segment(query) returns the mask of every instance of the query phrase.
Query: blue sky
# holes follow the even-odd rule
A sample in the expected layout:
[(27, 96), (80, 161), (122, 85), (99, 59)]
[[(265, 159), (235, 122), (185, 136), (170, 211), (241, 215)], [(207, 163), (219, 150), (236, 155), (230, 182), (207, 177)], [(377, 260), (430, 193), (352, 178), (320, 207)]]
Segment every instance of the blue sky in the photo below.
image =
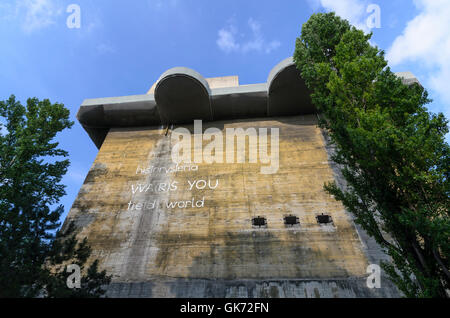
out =
[[(165, 70), (179, 65), (195, 69), (205, 77), (238, 75), (241, 84), (265, 82), (272, 67), (293, 53), (296, 39), (300, 33), (301, 27), (313, 12), (334, 11), (366, 31), (375, 33), (371, 41), (387, 52), (387, 57), (393, 71), (412, 71), (429, 91), (434, 102), (428, 106), (430, 110), (443, 112), (450, 117), (450, 0), (398, 0), (394, 1), (328, 0), (279, 1), (251, 0), (132, 0), (0, 0), (0, 99), (4, 100), (14, 93), (23, 104), (28, 97), (48, 98), (53, 102), (64, 103), (71, 111), (71, 117), (75, 121), (76, 112), (84, 99), (89, 98), (144, 94)], [(67, 214), (97, 153), (96, 148), (77, 121), (72, 129), (64, 132), (59, 137), (62, 147), (70, 152), (71, 166), (63, 181), (67, 186), (67, 195), (61, 200)], [(70, 4), (77, 4), (81, 11), (81, 28), (68, 28), (66, 22), (71, 13), (65, 12)], [(366, 11), (372, 3), (380, 8), (380, 28), (370, 28), (366, 22), (374, 11)]]

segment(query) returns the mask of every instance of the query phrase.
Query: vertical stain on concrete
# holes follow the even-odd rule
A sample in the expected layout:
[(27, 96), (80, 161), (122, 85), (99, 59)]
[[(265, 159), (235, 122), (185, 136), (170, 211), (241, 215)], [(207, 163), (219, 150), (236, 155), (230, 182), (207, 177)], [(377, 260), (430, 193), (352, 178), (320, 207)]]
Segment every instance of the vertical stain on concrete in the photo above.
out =
[[(166, 226), (167, 216), (165, 210), (161, 205), (169, 199), (169, 192), (152, 192), (137, 192), (132, 195), (131, 201), (137, 203), (152, 202), (156, 200), (157, 208), (151, 210), (147, 209), (138, 210), (134, 218), (134, 223), (131, 232), (133, 234), (129, 248), (127, 257), (128, 261), (124, 264), (123, 277), (126, 280), (144, 280), (146, 277), (146, 268), (151, 261), (151, 248), (155, 243), (152, 237), (152, 233), (159, 230), (161, 226)], [(155, 185), (163, 183), (170, 184), (170, 176), (166, 171), (173, 165), (170, 155), (171, 148), (170, 145), (170, 137), (162, 135), (155, 146), (149, 154), (146, 162), (143, 163), (145, 167), (157, 167), (157, 173), (150, 173), (141, 181), (145, 185), (153, 184)], [(158, 254), (164, 254), (165, 250), (159, 249)], [(161, 260), (159, 266), (164, 267)]]

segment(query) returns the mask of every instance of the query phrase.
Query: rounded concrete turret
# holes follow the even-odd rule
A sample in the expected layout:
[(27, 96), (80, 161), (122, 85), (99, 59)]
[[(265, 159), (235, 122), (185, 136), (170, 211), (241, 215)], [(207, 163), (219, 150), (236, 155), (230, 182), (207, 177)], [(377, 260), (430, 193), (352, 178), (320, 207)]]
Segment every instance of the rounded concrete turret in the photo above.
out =
[(310, 95), (304, 81), (301, 77), (300, 71), (297, 69), (292, 57), (290, 57), (285, 59), (275, 66), (270, 72), (267, 80), (268, 94), (268, 105), (267, 116), (284, 116), (315, 113), (315, 108), (311, 102)]
[(210, 99), (210, 89), (207, 81), (197, 71), (184, 67), (175, 67), (163, 73), (156, 84), (154, 96), (161, 119), (163, 123), (179, 123), (191, 121), (195, 119), (212, 120), (212, 111)]

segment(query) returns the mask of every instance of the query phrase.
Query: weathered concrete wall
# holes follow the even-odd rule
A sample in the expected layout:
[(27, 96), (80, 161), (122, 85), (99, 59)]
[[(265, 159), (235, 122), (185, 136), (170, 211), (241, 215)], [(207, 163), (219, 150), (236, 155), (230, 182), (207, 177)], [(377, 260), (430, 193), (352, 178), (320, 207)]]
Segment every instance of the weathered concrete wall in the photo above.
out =
[[(334, 179), (334, 175), (328, 157), (324, 139), (313, 115), (207, 123), (203, 128), (216, 127), (223, 131), (227, 128), (278, 127), (280, 132), (280, 164), (277, 174), (260, 174), (261, 163), (245, 163), (199, 163), (178, 171), (169, 171), (174, 165), (171, 159), (171, 135), (163, 129), (155, 127), (111, 129), (105, 140), (66, 220), (74, 220), (80, 229), (79, 238), (87, 236), (93, 249), (93, 258), (100, 258), (102, 268), (114, 275), (108, 296), (117, 297), (354, 297), (398, 296), (395, 290), (387, 281), (378, 291), (365, 286), (367, 265), (375, 259), (366, 244), (362, 242), (349, 215), (342, 205), (323, 191), (323, 183)], [(201, 179), (209, 181), (213, 189), (189, 189), (189, 183)], [(257, 216), (267, 217), (268, 228), (252, 228), (251, 219)], [(315, 216), (322, 213), (331, 214), (334, 224), (318, 225)], [(284, 224), (283, 217), (291, 214), (298, 217), (301, 225), (289, 227)], [(193, 200), (198, 206), (168, 208), (167, 203)]]

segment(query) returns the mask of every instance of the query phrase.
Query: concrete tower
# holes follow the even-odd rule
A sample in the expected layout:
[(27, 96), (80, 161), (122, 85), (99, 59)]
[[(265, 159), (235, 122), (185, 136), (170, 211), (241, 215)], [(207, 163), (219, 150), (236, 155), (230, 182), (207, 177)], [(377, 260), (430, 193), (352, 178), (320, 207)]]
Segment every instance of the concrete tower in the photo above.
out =
[[(305, 85), (290, 57), (273, 68), (265, 84), (239, 85), (237, 76), (206, 79), (191, 69), (179, 67), (166, 71), (145, 95), (84, 100), (77, 116), (99, 151), (64, 224), (74, 221), (80, 238), (87, 237), (93, 251), (92, 258), (100, 259), (100, 266), (114, 276), (107, 293), (111, 297), (397, 297), (398, 290), (385, 278), (381, 277), (381, 288), (367, 288), (368, 266), (386, 258), (374, 241), (355, 225), (343, 206), (323, 190), (324, 182), (334, 180), (343, 185), (337, 169), (329, 160), (330, 148), (323, 133), (317, 126), (317, 119)], [(243, 162), (226, 160), (226, 137), (231, 128), (242, 128), (247, 135), (246, 151)], [(172, 159), (175, 132), (191, 144), (189, 151), (193, 161), (176, 165)], [(278, 165), (269, 173), (261, 173), (271, 164), (260, 157), (252, 161), (250, 153), (257, 153), (266, 146), (272, 150), (279, 149)], [(223, 148), (217, 147), (213, 153), (224, 161), (210, 163), (201, 160), (207, 145), (214, 139), (221, 139)], [(200, 132), (193, 126), (194, 120), (203, 120)], [(265, 127), (269, 133), (265, 140), (261, 135)], [(277, 146), (273, 140), (274, 132), (278, 132)], [(408, 72), (408, 80), (418, 81)], [(239, 151), (232, 147), (232, 155)]]

